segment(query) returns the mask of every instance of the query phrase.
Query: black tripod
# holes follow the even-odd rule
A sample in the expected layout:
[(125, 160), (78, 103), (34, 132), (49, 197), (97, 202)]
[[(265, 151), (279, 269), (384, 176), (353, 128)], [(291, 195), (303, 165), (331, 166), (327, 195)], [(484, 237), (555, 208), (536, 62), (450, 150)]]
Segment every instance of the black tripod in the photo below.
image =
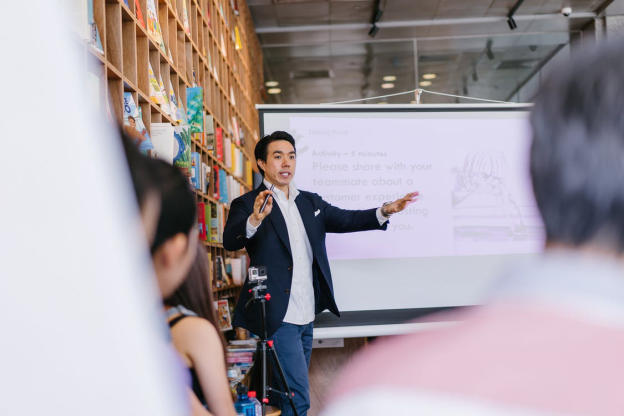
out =
[[(266, 328), (266, 310), (265, 303), (271, 299), (270, 293), (263, 295), (259, 293), (268, 289), (263, 283), (267, 276), (258, 278), (256, 273), (255, 286), (249, 291), (253, 293), (253, 297), (246, 304), (245, 308), (248, 309), (256, 302), (260, 302), (261, 316), (261, 329), (260, 340), (257, 347), (254, 366), (256, 368), (258, 359), (260, 360), (261, 370), (261, 393), (262, 415), (266, 417), (266, 406), (268, 403), (268, 393), (271, 391), (287, 397), (296, 417), (298, 414), (293, 400), (294, 394), (290, 389), (285, 377), (283, 370), (273, 346), (273, 341), (268, 340)], [(285, 388), (285, 392), (280, 391), (268, 385), (267, 358), (267, 352), (270, 352), (279, 374), (280, 381)], [(254, 276), (250, 268), (250, 277)]]

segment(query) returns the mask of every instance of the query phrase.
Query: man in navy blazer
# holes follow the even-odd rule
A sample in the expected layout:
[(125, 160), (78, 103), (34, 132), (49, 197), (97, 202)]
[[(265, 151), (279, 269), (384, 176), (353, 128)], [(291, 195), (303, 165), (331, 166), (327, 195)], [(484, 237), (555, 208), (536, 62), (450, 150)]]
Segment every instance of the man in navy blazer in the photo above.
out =
[[(312, 347), (313, 316), (327, 309), (336, 315), (340, 315), (334, 298), (332, 279), (325, 244), (326, 233), (343, 233), (373, 230), (386, 230), (389, 215), (402, 211), (419, 193), (410, 193), (400, 200), (386, 203), (380, 208), (365, 210), (345, 210), (337, 208), (324, 201), (318, 194), (297, 190), (292, 182), (296, 166), (295, 141), (289, 133), (278, 131), (261, 139), (257, 144), (254, 152), (260, 172), (264, 175), (264, 182), (256, 189), (232, 201), (224, 233), (224, 248), (230, 252), (246, 248), (252, 266), (266, 266), (268, 271), (267, 290), (272, 299), (266, 303), (267, 334), (273, 339), (276, 352), (284, 370), (288, 384), (295, 393), (295, 404), (299, 415), (305, 415), (310, 406), (309, 395), (308, 371)], [(252, 295), (248, 290), (252, 287), (246, 279), (237, 305), (233, 321), (234, 326), (245, 328), (256, 334), (260, 334), (260, 315), (258, 306), (246, 310), (245, 305)], [(286, 398), (274, 398), (284, 415), (293, 415), (293, 410)], [(260, 211), (266, 199), (266, 207)]]

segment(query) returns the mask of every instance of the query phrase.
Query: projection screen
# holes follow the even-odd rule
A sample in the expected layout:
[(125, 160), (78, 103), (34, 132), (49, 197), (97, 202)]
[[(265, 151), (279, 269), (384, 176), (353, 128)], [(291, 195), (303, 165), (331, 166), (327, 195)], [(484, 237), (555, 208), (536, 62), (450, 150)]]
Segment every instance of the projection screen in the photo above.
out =
[(294, 182), (299, 189), (317, 193), (331, 204), (344, 209), (367, 209), (381, 206), (383, 202), (395, 200), (412, 191), (419, 191), (421, 197), (402, 213), (392, 216), (387, 230), (347, 234), (329, 234), (326, 243), (332, 271), (335, 296), (343, 317), (337, 320), (327, 312), (317, 316), (315, 328), (373, 325), (394, 325), (443, 308), (474, 305), (482, 303), (494, 281), (515, 263), (525, 261), (543, 250), (544, 230), (534, 199), (528, 171), (528, 155), (530, 146), (529, 105), (351, 105), (314, 106), (294, 105), (282, 106), (260, 105), (259, 110), (261, 136), (280, 129), (291, 133), (296, 138), (297, 164)]

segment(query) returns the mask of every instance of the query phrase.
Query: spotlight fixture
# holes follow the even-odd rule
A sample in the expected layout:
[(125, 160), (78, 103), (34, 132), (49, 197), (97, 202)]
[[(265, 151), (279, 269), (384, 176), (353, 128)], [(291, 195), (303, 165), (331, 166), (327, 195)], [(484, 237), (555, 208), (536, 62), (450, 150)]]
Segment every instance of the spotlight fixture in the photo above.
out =
[(373, 38), (374, 38), (379, 31), (379, 27), (374, 24), (373, 24), (372, 28), (369, 30), (368, 35)]
[(270, 94), (277, 94), (281, 93), (281, 89), (279, 88), (271, 88), (266, 91)]
[(426, 80), (432, 80), (436, 78), (436, 74), (430, 73), (426, 74), (423, 74), (422, 78)]
[(267, 81), (265, 84), (266, 87), (277, 87), (279, 84), (279, 82), (275, 81)]
[(432, 82), (430, 81), (421, 81), (420, 83), (419, 81), (419, 86), (423, 87), (427, 87), (432, 85)]
[(509, 13), (507, 22), (510, 28), (510, 30), (515, 30), (517, 27), (516, 21), (512, 18), (516, 12), (520, 7), (525, 0), (518, 0)]
[(384, 89), (390, 89), (395, 87), (396, 86), (392, 83), (385, 83), (380, 86)]
[(390, 82), (394, 81), (398, 78), (395, 76), (384, 76), (383, 79), (383, 81)]
[(384, 105), (388, 104), (388, 102), (379, 102), (376, 104)]

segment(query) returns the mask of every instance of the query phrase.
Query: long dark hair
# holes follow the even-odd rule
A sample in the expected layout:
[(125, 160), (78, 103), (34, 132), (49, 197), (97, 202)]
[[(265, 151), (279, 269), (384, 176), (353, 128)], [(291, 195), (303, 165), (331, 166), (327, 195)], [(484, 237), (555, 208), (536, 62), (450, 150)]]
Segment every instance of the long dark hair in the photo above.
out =
[(213, 303), (212, 290), (209, 284), (209, 267), (207, 255), (203, 245), (199, 245), (197, 251), (196, 258), (184, 282), (173, 295), (165, 300), (166, 306), (176, 306), (181, 305), (194, 312), (199, 316), (209, 321), (215, 327), (218, 332), (225, 355), (225, 340), (218, 323)]

